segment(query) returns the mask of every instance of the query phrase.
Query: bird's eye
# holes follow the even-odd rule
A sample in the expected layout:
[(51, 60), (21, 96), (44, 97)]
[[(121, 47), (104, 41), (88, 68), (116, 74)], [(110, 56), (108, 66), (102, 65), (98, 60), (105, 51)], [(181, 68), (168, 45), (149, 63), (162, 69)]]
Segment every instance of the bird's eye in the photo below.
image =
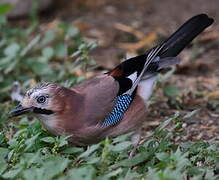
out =
[(44, 96), (40, 96), (37, 98), (37, 102), (40, 104), (41, 104), (45, 103), (46, 99), (46, 97)]

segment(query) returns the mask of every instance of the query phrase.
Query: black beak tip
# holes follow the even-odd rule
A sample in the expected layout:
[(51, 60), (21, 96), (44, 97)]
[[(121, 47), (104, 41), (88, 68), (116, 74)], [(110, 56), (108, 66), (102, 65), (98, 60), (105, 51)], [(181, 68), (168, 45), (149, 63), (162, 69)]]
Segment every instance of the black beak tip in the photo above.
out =
[(13, 109), (9, 112), (9, 116), (10, 118), (13, 117), (21, 115), (25, 113), (27, 113), (32, 111), (32, 108), (24, 108), (20, 105), (17, 106), (17, 107)]
[(17, 115), (16, 114), (22, 109), (22, 106), (20, 104), (17, 106), (9, 112), (9, 117), (13, 117)]

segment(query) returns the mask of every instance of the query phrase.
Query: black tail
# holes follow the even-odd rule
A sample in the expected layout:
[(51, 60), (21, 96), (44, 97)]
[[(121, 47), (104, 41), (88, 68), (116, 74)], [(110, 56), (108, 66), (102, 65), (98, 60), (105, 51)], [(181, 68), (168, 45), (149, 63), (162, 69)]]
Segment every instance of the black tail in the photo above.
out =
[(210, 19), (206, 14), (200, 14), (193, 17), (186, 22), (172, 35), (168, 38), (165, 42), (167, 48), (166, 49), (160, 56), (160, 58), (167, 57), (173, 57), (178, 55), (190, 42), (206, 28), (211, 25), (214, 21), (211, 17)]
[[(211, 25), (214, 21), (211, 17), (210, 19), (206, 14), (201, 14), (193, 17), (186, 22), (172, 35), (163, 43), (165, 43), (165, 47), (158, 55), (161, 59), (167, 57), (173, 57), (178, 55), (190, 42), (206, 28)], [(151, 50), (148, 50), (145, 54), (131, 58), (118, 65), (116, 68), (109, 72), (109, 74), (115, 77), (126, 76), (127, 76), (135, 72), (139, 72), (142, 70), (148, 55)], [(155, 67), (155, 63), (152, 62), (150, 66), (148, 68), (149, 70), (151, 66)]]
[[(144, 66), (148, 59), (149, 54), (156, 49), (157, 46), (147, 51), (145, 54), (131, 58), (118, 65), (117, 67), (108, 73), (108, 74), (112, 76), (119, 82), (121, 91), (120, 93), (122, 93), (126, 90), (132, 87), (132, 83), (127, 77), (133, 73), (137, 72), (138, 76), (140, 75), (142, 70), (147, 74), (156, 72), (163, 68), (176, 64), (179, 60), (175, 58), (166, 58), (169, 57), (175, 57), (197, 36), (206, 28), (211, 25), (215, 21), (211, 18), (210, 18), (205, 14), (201, 14), (193, 17), (186, 22), (172, 35), (161, 45), (162, 47), (156, 55), (159, 57), (159, 60), (152, 60), (145, 70)], [(162, 59), (164, 61), (170, 61), (161, 63)]]

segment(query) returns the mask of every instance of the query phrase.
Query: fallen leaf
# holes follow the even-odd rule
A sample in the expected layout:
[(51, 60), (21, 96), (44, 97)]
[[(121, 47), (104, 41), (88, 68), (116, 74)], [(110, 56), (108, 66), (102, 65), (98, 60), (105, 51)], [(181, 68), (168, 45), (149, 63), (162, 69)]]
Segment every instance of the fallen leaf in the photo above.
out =
[(135, 51), (145, 46), (148, 46), (152, 44), (150, 43), (152, 43), (157, 39), (157, 35), (156, 33), (152, 33), (150, 34), (143, 39), (135, 43), (118, 43), (118, 47), (122, 49), (124, 49), (130, 51)]
[(138, 39), (142, 39), (145, 38), (145, 34), (137, 30), (130, 26), (120, 23), (115, 23), (114, 26), (115, 28), (121, 31), (122, 31), (132, 34), (138, 38)]

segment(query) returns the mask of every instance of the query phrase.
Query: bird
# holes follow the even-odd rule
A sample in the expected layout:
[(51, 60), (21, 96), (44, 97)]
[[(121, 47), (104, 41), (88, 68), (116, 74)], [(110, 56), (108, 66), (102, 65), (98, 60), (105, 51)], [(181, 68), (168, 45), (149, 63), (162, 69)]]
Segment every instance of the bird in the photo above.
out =
[(174, 33), (162, 43), (151, 48), (141, 55), (127, 59), (108, 72), (97, 76), (87, 80), (70, 88), (67, 88), (57, 84), (49, 82), (40, 84), (28, 90), (25, 94), (22, 100), (18, 106), (10, 111), (10, 117), (21, 115), (27, 113), (32, 113), (38, 118), (46, 130), (56, 136), (61, 135), (69, 135), (68, 141), (77, 146), (86, 146), (97, 143), (109, 136), (109, 138), (133, 131), (137, 131), (141, 128), (143, 123), (147, 120), (148, 110), (148, 102), (155, 86), (158, 75), (161, 70), (180, 63), (181, 59), (177, 55), (198, 35), (214, 22), (213, 18), (208, 17), (206, 14), (198, 14), (188, 20)]

